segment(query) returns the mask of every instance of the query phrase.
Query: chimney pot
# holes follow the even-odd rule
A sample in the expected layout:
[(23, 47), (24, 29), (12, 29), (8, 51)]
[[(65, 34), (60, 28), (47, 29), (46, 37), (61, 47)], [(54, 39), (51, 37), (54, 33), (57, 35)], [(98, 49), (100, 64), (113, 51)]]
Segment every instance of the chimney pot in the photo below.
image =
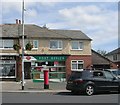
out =
[(16, 24), (20, 24), (18, 22), (18, 19), (16, 19)]
[(19, 20), (19, 24), (21, 24), (21, 20)]

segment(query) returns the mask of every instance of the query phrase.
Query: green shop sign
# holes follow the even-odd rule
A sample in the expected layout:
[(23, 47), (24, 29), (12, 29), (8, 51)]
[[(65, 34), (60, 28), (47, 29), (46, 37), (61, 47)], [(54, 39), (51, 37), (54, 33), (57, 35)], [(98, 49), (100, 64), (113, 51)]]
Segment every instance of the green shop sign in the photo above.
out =
[(65, 56), (35, 56), (33, 57), (39, 61), (65, 61), (67, 57)]

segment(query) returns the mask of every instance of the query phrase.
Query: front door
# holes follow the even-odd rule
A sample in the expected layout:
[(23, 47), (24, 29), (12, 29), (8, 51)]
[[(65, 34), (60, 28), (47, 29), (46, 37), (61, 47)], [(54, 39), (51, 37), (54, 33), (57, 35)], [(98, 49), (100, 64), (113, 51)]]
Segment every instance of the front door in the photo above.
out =
[(30, 79), (31, 77), (30, 72), (31, 74), (31, 62), (25, 62), (24, 65), (24, 78), (26, 79)]

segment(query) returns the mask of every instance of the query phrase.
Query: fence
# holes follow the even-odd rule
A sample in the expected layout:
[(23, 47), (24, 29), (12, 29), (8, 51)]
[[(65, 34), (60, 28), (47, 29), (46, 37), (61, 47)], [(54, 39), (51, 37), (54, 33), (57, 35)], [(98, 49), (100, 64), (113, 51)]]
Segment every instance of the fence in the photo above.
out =
[[(66, 72), (49, 72), (49, 82), (65, 82), (66, 80)], [(44, 72), (38, 71), (32, 71), (31, 73), (33, 81), (34, 82), (43, 82), (44, 80)]]

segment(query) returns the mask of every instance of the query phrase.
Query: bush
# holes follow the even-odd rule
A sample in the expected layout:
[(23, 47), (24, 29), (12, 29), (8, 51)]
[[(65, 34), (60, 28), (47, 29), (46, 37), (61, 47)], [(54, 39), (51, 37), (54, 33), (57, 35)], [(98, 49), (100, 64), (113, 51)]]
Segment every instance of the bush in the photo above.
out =
[(19, 51), (20, 48), (21, 50), (21, 46), (18, 44), (14, 44), (13, 46), (14, 50)]
[(25, 49), (30, 51), (33, 47), (33, 45), (29, 42), (28, 42), (25, 47)]

